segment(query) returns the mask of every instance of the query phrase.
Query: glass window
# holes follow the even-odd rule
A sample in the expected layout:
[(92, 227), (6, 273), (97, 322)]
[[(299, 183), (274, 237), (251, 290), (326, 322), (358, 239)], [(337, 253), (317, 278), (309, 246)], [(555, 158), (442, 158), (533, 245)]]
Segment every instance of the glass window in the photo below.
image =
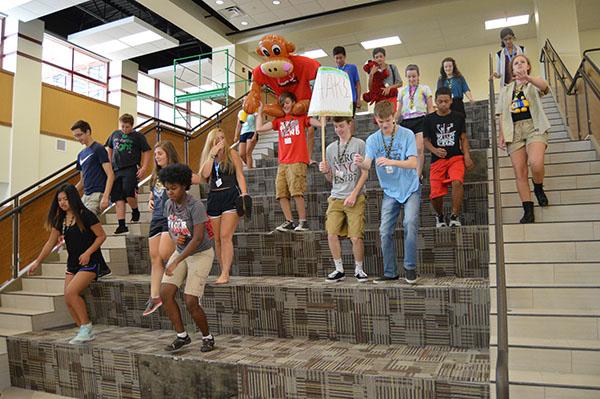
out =
[(71, 74), (61, 69), (52, 66), (47, 64), (42, 64), (42, 81), (49, 84), (68, 90), (71, 90)]
[(169, 104), (173, 104), (174, 100), (173, 95), (173, 87), (161, 82), (160, 81), (159, 88), (159, 96), (160, 100), (168, 102)]
[(154, 101), (143, 96), (139, 95), (138, 94), (137, 101), (137, 111), (140, 113), (144, 113), (142, 114), (153, 116), (154, 114)]
[(138, 73), (138, 81), (137, 83), (139, 92), (147, 94), (153, 97), (155, 96), (155, 80), (152, 78), (142, 73)]
[(57, 41), (46, 35), (45, 34), (42, 46), (43, 47), (42, 56), (42, 60), (68, 69), (71, 69), (73, 61), (73, 52), (72, 48)]
[(92, 57), (77, 50), (75, 50), (74, 57), (74, 61), (73, 70), (80, 74), (85, 75), (96, 80), (106, 83), (107, 79), (107, 63), (96, 58)]
[(159, 116), (158, 116), (161, 120), (173, 123), (174, 120), (173, 107), (169, 105), (163, 104), (161, 103), (159, 107)]
[(84, 78), (78, 76), (74, 76), (73, 81), (73, 91), (99, 100), (106, 100), (106, 88), (101, 85)]

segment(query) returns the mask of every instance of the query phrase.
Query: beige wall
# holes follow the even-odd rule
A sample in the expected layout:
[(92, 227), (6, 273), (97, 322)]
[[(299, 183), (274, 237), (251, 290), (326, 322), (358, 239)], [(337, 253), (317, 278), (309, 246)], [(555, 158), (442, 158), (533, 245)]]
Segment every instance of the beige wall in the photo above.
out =
[(56, 143), (59, 138), (43, 134), (39, 134), (40, 153), (39, 166), (39, 174), (41, 178), (46, 176), (72, 162), (76, 159), (78, 152), (83, 149), (83, 146), (78, 142), (71, 140), (60, 139), (66, 141), (66, 151), (64, 152), (56, 150)]
[(588, 30), (579, 32), (580, 42), (580, 47), (582, 52), (588, 49), (595, 48), (600, 48), (600, 29), (593, 30)]
[[(0, 184), (4, 183), (8, 184), (10, 178), (9, 169), (10, 155), (9, 157), (10, 149), (10, 132), (11, 128), (7, 126), (0, 125)], [(0, 195), (0, 199), (2, 198)]]

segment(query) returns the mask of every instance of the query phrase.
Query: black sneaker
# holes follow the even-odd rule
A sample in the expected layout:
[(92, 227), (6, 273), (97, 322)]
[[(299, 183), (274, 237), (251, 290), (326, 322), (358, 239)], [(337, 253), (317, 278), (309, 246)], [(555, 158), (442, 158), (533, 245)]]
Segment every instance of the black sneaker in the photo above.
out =
[(334, 271), (328, 275), (326, 281), (329, 282), (336, 282), (343, 281), (345, 278), (345, 274), (344, 272), (340, 272), (336, 270)]
[(189, 335), (188, 335), (184, 338), (180, 338), (178, 335), (175, 339), (171, 344), (165, 347), (165, 351), (173, 353), (179, 351), (183, 346), (188, 345), (191, 343), (191, 339)]
[(436, 228), (440, 228), (447, 227), (447, 226), (444, 215), (436, 215)]
[(374, 279), (374, 283), (384, 283), (399, 280), (399, 275), (393, 277), (384, 276)]
[(131, 224), (132, 223), (136, 223), (140, 221), (140, 214), (139, 210), (136, 212), (132, 212)]
[(367, 282), (368, 280), (368, 276), (364, 271), (359, 269), (360, 270), (355, 270), (355, 275), (354, 275), (358, 282)]
[(122, 234), (128, 234), (129, 232), (129, 230), (127, 226), (123, 226), (119, 225), (115, 231), (114, 233), (115, 235)]
[(453, 214), (450, 216), (449, 227), (460, 227), (461, 225), (461, 223), (458, 215)]
[(410, 284), (412, 284), (416, 283), (417, 279), (417, 274), (415, 269), (405, 269), (405, 281)]
[(295, 227), (296, 229), (296, 224), (292, 221), (286, 221), (276, 228), (276, 230), (283, 232), (289, 232), (294, 231)]
[(294, 231), (301, 232), (310, 231), (307, 221), (300, 221), (296, 227), (295, 227)]
[(208, 352), (213, 350), (215, 345), (215, 342), (214, 337), (209, 337), (211, 338), (202, 338), (202, 343), (201, 352)]

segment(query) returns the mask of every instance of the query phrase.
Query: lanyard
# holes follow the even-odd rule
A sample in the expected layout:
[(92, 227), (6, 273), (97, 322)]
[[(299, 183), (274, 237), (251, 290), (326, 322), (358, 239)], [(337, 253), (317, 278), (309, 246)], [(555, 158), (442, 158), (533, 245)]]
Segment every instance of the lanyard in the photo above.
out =
[(386, 152), (386, 158), (389, 159), (393, 145), (394, 140), (396, 132), (396, 129), (394, 129), (394, 131), (392, 133), (391, 139), (389, 147), (385, 145), (385, 137), (383, 133), (384, 132), (381, 132), (382, 140), (385, 152)]
[(216, 180), (220, 179), (219, 178), (219, 172), (220, 162), (219, 164), (216, 160), (214, 161), (214, 165), (216, 176)]
[(410, 90), (414, 88), (411, 86), (410, 85), (408, 89), (409, 99), (409, 108), (412, 109), (414, 108), (414, 98), (418, 88), (418, 86), (416, 86), (415, 85), (414, 90)]
[(513, 51), (510, 55), (507, 48), (505, 48), (505, 53), (509, 60), (509, 63), (513, 61), (512, 60), (517, 54), (518, 56), (516, 47), (513, 47)]
[(340, 152), (341, 140), (338, 140), (337, 152), (338, 156), (337, 158), (339, 163), (342, 163), (342, 157), (345, 155), (349, 144), (352, 139), (352, 136), (345, 145), (342, 153), (340, 155)]

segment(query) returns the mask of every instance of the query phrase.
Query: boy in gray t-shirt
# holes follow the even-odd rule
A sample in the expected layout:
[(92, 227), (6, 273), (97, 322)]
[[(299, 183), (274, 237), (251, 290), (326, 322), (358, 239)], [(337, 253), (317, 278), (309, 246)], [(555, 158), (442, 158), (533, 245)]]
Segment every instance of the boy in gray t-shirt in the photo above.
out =
[(326, 215), (326, 228), (328, 235), (328, 241), (336, 269), (328, 275), (327, 281), (334, 282), (345, 280), (345, 275), (341, 255), (341, 248), (339, 236), (348, 236), (352, 242), (355, 261), (355, 276), (360, 283), (369, 280), (363, 269), (364, 254), (365, 206), (365, 193), (364, 186), (368, 176), (368, 171), (360, 169), (353, 161), (355, 154), (365, 155), (365, 141), (352, 137), (352, 129), (353, 119), (349, 117), (333, 117), (333, 123), (338, 140), (326, 147), (326, 160), (319, 163), (319, 169), (332, 184), (331, 195), (328, 200), (328, 207)]
[(165, 350), (169, 352), (174, 352), (191, 343), (191, 339), (184, 328), (179, 307), (175, 299), (178, 288), (185, 282), (184, 296), (187, 309), (202, 334), (202, 352), (211, 351), (214, 347), (214, 338), (210, 333), (205, 313), (199, 303), (204, 293), (204, 287), (213, 263), (214, 253), (212, 246), (213, 231), (206, 210), (201, 202), (186, 192), (190, 187), (192, 179), (192, 171), (187, 165), (179, 164), (171, 164), (161, 169), (159, 173), (159, 179), (165, 187), (169, 198), (165, 205), (165, 217), (167, 217), (169, 233), (173, 241), (177, 243), (177, 248), (169, 259), (161, 284), (160, 293), (164, 308), (177, 333), (177, 337)]

